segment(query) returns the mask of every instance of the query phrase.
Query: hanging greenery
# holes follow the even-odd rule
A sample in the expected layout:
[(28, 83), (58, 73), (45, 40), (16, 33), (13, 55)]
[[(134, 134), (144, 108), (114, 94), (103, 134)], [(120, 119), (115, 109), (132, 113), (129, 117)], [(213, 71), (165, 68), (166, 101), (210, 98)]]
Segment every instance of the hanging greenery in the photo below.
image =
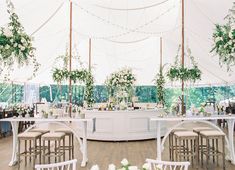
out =
[(55, 70), (54, 68), (53, 74), (52, 76), (54, 81), (55, 81), (59, 84), (63, 83), (61, 82), (63, 81), (71, 79), (74, 83), (79, 82), (84, 82), (86, 87), (86, 89), (84, 99), (87, 102), (88, 106), (88, 107), (92, 107), (92, 105), (94, 102), (93, 92), (94, 90), (94, 80), (93, 76), (91, 72), (85, 69), (79, 70), (74, 70), (70, 72), (66, 69), (60, 69), (56, 68)]
[(39, 68), (39, 64), (36, 59), (34, 55), (35, 48), (32, 46), (32, 42), (33, 38), (26, 34), (23, 27), (20, 22), (17, 14), (15, 13), (13, 3), (9, 0), (7, 0), (7, 11), (10, 16), (9, 19), (10, 21), (6, 27), (1, 27), (0, 30), (0, 65), (3, 67), (7, 67), (9, 71), (13, 69), (13, 65), (15, 62), (19, 64), (17, 65), (20, 67), (24, 65), (28, 65), (30, 61), (32, 61), (34, 65), (33, 77), (38, 70)]
[(158, 72), (155, 78), (155, 83), (157, 90), (157, 97), (160, 103), (164, 105), (165, 103), (165, 82), (166, 84), (165, 78), (163, 74), (163, 69), (165, 67), (160, 68), (159, 74)]
[(169, 71), (167, 73), (167, 77), (172, 81), (180, 81), (178, 80), (190, 81), (194, 82), (201, 79), (201, 72), (198, 67), (196, 62), (195, 62), (194, 58), (191, 54), (191, 50), (187, 47), (187, 53), (185, 55), (190, 58), (191, 64), (192, 64), (192, 68), (188, 68), (184, 66), (184, 68), (181, 64), (181, 61), (179, 59), (179, 53), (181, 46), (179, 46), (178, 51), (176, 56), (174, 65), (170, 67)]
[(214, 33), (213, 34), (213, 38), (214, 44), (212, 49), (211, 52), (214, 52), (219, 55), (219, 60), (221, 67), (224, 63), (227, 67), (227, 71), (231, 71), (231, 66), (234, 66), (235, 64), (235, 3), (234, 1), (232, 9), (230, 10), (228, 16), (224, 19), (228, 22), (224, 25), (222, 25), (216, 24)]

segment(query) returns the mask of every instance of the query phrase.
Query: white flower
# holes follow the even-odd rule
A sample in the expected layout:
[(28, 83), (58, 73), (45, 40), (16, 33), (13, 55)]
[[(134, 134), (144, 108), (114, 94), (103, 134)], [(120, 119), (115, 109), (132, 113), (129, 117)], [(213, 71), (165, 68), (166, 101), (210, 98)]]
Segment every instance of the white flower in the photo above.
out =
[(25, 47), (23, 45), (20, 49), (22, 50), (20, 51), (24, 51), (25, 49)]
[(128, 166), (129, 164), (128, 160), (125, 158), (121, 161), (121, 164), (124, 166)]
[(99, 170), (99, 166), (97, 165), (93, 165), (90, 170)]
[(11, 37), (13, 35), (10, 29), (8, 27), (4, 29), (4, 35), (8, 37)]
[(17, 47), (19, 45), (16, 43), (14, 43), (13, 47)]
[(109, 170), (116, 170), (116, 166), (113, 164), (109, 164), (108, 169)]
[(11, 26), (9, 26), (9, 30), (13, 30), (13, 27)]
[(129, 166), (128, 169), (131, 170), (138, 170), (138, 167), (136, 166)]
[(5, 49), (9, 49), (11, 47), (7, 44), (5, 47)]
[(141, 167), (145, 170), (149, 170), (150, 168), (150, 164), (148, 163), (146, 163)]

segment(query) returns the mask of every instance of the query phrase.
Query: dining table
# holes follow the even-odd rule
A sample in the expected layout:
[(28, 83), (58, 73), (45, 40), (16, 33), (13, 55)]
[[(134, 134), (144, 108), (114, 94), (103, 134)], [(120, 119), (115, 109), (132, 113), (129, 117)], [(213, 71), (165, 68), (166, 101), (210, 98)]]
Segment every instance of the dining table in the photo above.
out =
[[(167, 137), (168, 137), (172, 130), (182, 125), (187, 123), (198, 122), (204, 123), (210, 126), (219, 131), (223, 132), (223, 130), (215, 123), (213, 123), (218, 121), (216, 120), (226, 120), (227, 122), (228, 131), (227, 131), (225, 139), (226, 141), (226, 159), (230, 161), (231, 161), (231, 163), (235, 165), (235, 161), (234, 140), (234, 129), (235, 115), (230, 115), (232, 114), (226, 115), (220, 115), (214, 114), (216, 115), (206, 116), (202, 116), (198, 115), (192, 116), (162, 116), (154, 117), (150, 118), (150, 121), (156, 123), (156, 127), (157, 135), (156, 137), (157, 141), (157, 151), (156, 149), (157, 160), (162, 160), (162, 153), (164, 149), (164, 145), (166, 141)], [(173, 125), (174, 126), (169, 127), (164, 136), (162, 140), (161, 139), (161, 134), (160, 136), (161, 129), (164, 124), (170, 122), (178, 122)]]
[[(54, 124), (58, 124), (71, 130), (78, 141), (80, 146), (79, 148), (81, 152), (82, 156), (81, 167), (85, 167), (88, 161), (87, 148), (87, 131), (88, 123), (93, 125), (92, 132), (95, 132), (95, 119), (85, 118), (72, 118), (68, 117), (54, 118), (45, 118), (27, 117), (29, 118), (23, 117), (10, 117), (12, 118), (8, 118), (0, 119), (0, 122), (10, 122), (12, 127), (13, 139), (12, 154), (11, 159), (9, 163), (9, 166), (13, 166), (19, 162), (17, 155), (18, 153), (18, 132), (19, 122), (24, 121), (36, 122), (34, 124), (28, 128), (25, 132), (29, 131), (31, 129), (39, 124), (45, 123), (49, 124), (53, 123)], [(71, 122), (80, 124), (81, 129), (81, 133), (78, 133), (78, 129), (71, 126)]]

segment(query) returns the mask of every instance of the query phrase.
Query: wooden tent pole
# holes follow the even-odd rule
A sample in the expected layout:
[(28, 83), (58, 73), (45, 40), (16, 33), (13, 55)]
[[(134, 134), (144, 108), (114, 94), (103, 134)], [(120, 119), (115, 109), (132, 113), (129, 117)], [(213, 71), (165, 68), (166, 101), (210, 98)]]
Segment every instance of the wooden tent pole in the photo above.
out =
[[(70, 26), (69, 41), (70, 41), (69, 46), (69, 72), (73, 71), (72, 70), (72, 1), (70, 0)], [(69, 115), (71, 118), (72, 104), (72, 82), (70, 77), (69, 79)]]
[(160, 68), (162, 71), (162, 37), (160, 37)]
[[(184, 68), (184, 42), (185, 44), (184, 40), (185, 36), (184, 38), (185, 34), (184, 25), (185, 24), (184, 21), (185, 17), (184, 19), (184, 0), (182, 0), (182, 51), (181, 49), (182, 53), (181, 56), (182, 56), (182, 60), (181, 58), (182, 63), (180, 64), (182, 64), (182, 68)], [(182, 103), (181, 101), (182, 105), (182, 114), (185, 114), (184, 99), (184, 81), (182, 78), (182, 84), (181, 88), (182, 92)]]
[(89, 71), (91, 71), (91, 38), (89, 38)]

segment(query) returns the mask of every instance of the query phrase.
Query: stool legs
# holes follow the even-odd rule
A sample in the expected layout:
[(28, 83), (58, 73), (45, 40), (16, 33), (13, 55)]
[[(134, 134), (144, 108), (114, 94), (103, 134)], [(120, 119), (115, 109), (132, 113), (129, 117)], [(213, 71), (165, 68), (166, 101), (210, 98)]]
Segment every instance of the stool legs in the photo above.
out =
[[(69, 135), (69, 148), (73, 147), (72, 146), (72, 143), (71, 145), (72, 142), (71, 143), (72, 138), (72, 137), (73, 136)], [(69, 158), (71, 161), (71, 153), (72, 155), (71, 149), (69, 149)]]
[(20, 147), (21, 143), (19, 139), (18, 140), (18, 170), (20, 169), (20, 161), (21, 163), (20, 158)]
[[(65, 136), (63, 139), (63, 161), (65, 161)], [(70, 149), (69, 148), (69, 150), (70, 150)], [(70, 154), (69, 155), (70, 157)]]
[[(24, 151), (26, 154), (27, 150), (27, 140), (25, 140), (25, 146)], [(25, 166), (27, 163), (27, 157), (25, 155)], [(31, 151), (30, 152), (31, 154)]]
[(74, 159), (74, 134), (72, 134), (72, 159)]
[(223, 135), (222, 140), (222, 150), (223, 164), (223, 170), (225, 170), (225, 138)]

